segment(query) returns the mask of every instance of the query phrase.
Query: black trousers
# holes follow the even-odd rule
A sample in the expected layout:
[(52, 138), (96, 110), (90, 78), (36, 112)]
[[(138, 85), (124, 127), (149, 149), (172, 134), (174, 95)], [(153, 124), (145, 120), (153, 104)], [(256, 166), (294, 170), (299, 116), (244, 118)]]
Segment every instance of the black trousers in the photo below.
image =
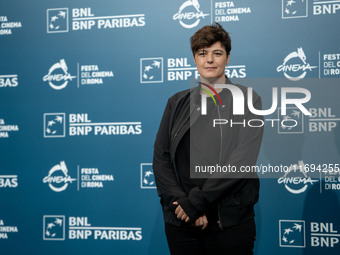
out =
[(204, 230), (200, 228), (186, 225), (179, 227), (166, 223), (165, 228), (166, 235), (171, 255), (223, 255), (252, 255), (253, 253), (254, 243), (256, 234), (255, 223), (253, 219), (245, 223), (221, 230), (211, 227)]

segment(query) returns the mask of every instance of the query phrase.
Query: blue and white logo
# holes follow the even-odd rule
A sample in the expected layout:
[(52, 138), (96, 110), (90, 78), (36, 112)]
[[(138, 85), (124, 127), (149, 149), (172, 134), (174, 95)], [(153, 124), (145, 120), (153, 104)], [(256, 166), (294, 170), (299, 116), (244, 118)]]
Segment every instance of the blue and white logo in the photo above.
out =
[(278, 125), (278, 133), (281, 134), (297, 134), (304, 133), (304, 124), (303, 126), (304, 114), (296, 107), (287, 107), (286, 110), (286, 115), (281, 115), (281, 107), (278, 107), (278, 117), (280, 121), (280, 125)]
[(320, 180), (314, 179), (313, 179), (309, 176), (307, 174), (306, 166), (302, 160), (301, 160), (296, 164), (291, 164), (291, 165), (285, 172), (284, 176), (280, 177), (278, 180), (278, 184), (283, 185), (284, 185), (285, 189), (291, 193), (296, 195), (299, 194), (303, 193), (311, 186), (315, 183), (319, 181)]
[(141, 166), (141, 188), (144, 189), (155, 189), (156, 187), (154, 173), (152, 167), (152, 163), (142, 163)]
[(65, 88), (68, 84), (70, 80), (71, 81), (75, 78), (77, 78), (77, 76), (73, 76), (69, 73), (67, 64), (66, 63), (64, 59), (60, 59), (59, 62), (57, 62), (51, 66), (47, 74), (43, 77), (43, 81), (49, 83), (50, 87), (56, 90), (60, 90)]
[(46, 138), (50, 138), (65, 137), (65, 113), (45, 113), (44, 116), (44, 137)]
[(43, 240), (65, 240), (65, 216), (59, 215), (44, 215), (43, 218), (43, 227), (44, 225), (43, 232)]
[(305, 221), (301, 220), (279, 220), (280, 242), (280, 247), (304, 248), (306, 246), (305, 235)]
[(68, 18), (68, 8), (58, 8), (54, 9), (47, 9), (47, 33), (52, 33), (67, 32), (69, 31)]
[(295, 18), (303, 18), (308, 16), (308, 0), (282, 0), (282, 19)]
[(163, 81), (163, 58), (157, 57), (159, 58), (141, 58), (140, 61), (140, 82), (143, 83), (162, 83)]
[(173, 20), (176, 21), (178, 20), (180, 25), (185, 28), (190, 29), (196, 27), (197, 27), (200, 22), (201, 19), (205, 19), (205, 17), (211, 15), (207, 13), (202, 13), (204, 12), (200, 10), (200, 5), (198, 1), (199, 0), (187, 0), (180, 6), (178, 12), (173, 15)]
[(56, 192), (60, 192), (65, 191), (69, 184), (72, 184), (73, 181), (77, 181), (77, 179), (73, 178), (68, 174), (68, 170), (66, 165), (64, 161), (62, 161), (58, 164), (52, 167), (49, 172), (47, 176), (43, 178), (43, 183), (48, 183), (48, 184), (51, 189), (52, 190)]
[(292, 81), (297, 81), (302, 79), (306, 77), (307, 73), (308, 72), (312, 72), (314, 68), (315, 69), (319, 67), (317, 66), (311, 66), (306, 60), (307, 58), (302, 47), (298, 48), (297, 47), (297, 51), (294, 51), (288, 54), (284, 59), (282, 64), (277, 67), (277, 72), (282, 72), (284, 76), (288, 79)]

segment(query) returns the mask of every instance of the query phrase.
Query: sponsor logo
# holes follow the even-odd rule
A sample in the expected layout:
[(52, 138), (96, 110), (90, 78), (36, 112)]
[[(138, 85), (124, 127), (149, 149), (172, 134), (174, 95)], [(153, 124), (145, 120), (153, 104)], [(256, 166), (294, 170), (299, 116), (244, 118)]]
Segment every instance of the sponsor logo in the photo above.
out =
[(117, 135), (140, 135), (142, 132), (142, 122), (92, 122), (89, 118), (87, 113), (75, 114), (68, 114), (68, 124), (66, 129), (65, 119), (66, 113), (44, 113), (44, 138), (58, 138), (67, 136), (65, 130), (68, 130), (68, 136), (87, 136), (92, 134), (96, 136)]
[[(313, 15), (317, 16), (322, 15), (333, 15), (338, 13), (339, 12), (340, 14), (340, 1), (338, 0), (330, 0), (332, 1), (326, 0), (314, 0), (313, 5)], [(305, 0), (307, 1), (309, 0)]]
[(302, 248), (306, 247), (305, 226), (305, 221), (301, 220), (279, 220), (279, 225), (280, 243), (280, 247), (287, 247)]
[(49, 70), (48, 74), (43, 77), (43, 81), (48, 83), (53, 89), (58, 90), (64, 89), (73, 79), (77, 79), (77, 88), (80, 88), (80, 86), (96, 85), (100, 85), (104, 84), (104, 79), (114, 77), (113, 71), (109, 70), (101, 70), (98, 65), (83, 65), (77, 62), (77, 76), (73, 76), (68, 72), (68, 68), (64, 59), (61, 60), (52, 66)]
[(65, 113), (45, 113), (44, 116), (44, 138), (52, 138), (65, 137), (66, 133), (65, 132), (65, 125), (66, 127), (65, 120)]
[(0, 88), (9, 87), (17, 87), (18, 85), (18, 75), (16, 74), (13, 74), (9, 75), (0, 75)]
[(49, 172), (47, 176), (43, 178), (43, 183), (47, 183), (52, 190), (56, 192), (61, 192), (66, 190), (69, 184), (76, 182), (77, 184), (77, 191), (80, 191), (80, 189), (88, 188), (92, 189), (97, 188), (103, 188), (105, 183), (114, 181), (114, 178), (112, 174), (102, 174), (98, 168), (90, 167), (92, 168), (86, 167), (81, 167), (77, 164), (77, 170), (71, 172), (77, 172), (77, 178), (73, 178), (69, 175), (69, 171), (64, 161), (61, 161), (60, 164), (55, 165)]
[[(78, 87), (81, 85), (95, 85), (100, 84), (98, 85), (104, 84), (103, 79), (107, 78), (111, 78), (115, 76), (114, 75), (112, 71), (110, 70), (101, 71), (98, 65), (80, 65), (79, 63), (77, 64), (78, 68), (78, 73), (80, 73), (80, 77), (79, 76), (77, 88)], [(80, 85), (79, 84), (79, 80), (80, 78)]]
[(200, 5), (198, 1), (199, 0), (187, 0), (180, 6), (178, 12), (173, 15), (173, 20), (176, 21), (178, 20), (180, 25), (185, 28), (190, 29), (196, 27), (197, 27), (200, 22), (201, 19), (205, 19), (206, 16), (209, 16), (209, 14), (202, 13), (204, 12), (200, 10)]
[(188, 58), (168, 58), (167, 61), (168, 72), (167, 73), (167, 80), (170, 81), (181, 81), (191, 79), (189, 78), (195, 77), (195, 78), (199, 77), (199, 72), (197, 71), (197, 67), (193, 64), (194, 65), (190, 64)]
[(288, 79), (292, 81), (297, 81), (302, 79), (306, 77), (307, 71), (311, 72), (313, 68), (314, 69), (318, 67), (316, 66), (312, 66), (308, 63), (306, 61), (306, 56), (302, 48), (301, 46), (301, 48), (297, 48), (297, 51), (292, 52), (283, 60), (283, 64), (277, 67), (277, 72), (283, 72), (284, 76)]
[(12, 233), (18, 233), (18, 227), (16, 226), (6, 226), (3, 219), (0, 218), (0, 240), (3, 239), (9, 239), (9, 235), (12, 235)]
[(61, 215), (44, 215), (43, 218), (43, 240), (61, 241), (65, 240), (65, 216)]
[(56, 9), (47, 9), (47, 33), (54, 33), (69, 32), (69, 22), (71, 25), (71, 31), (83, 30), (102, 29), (128, 28), (131, 27), (142, 27), (146, 25), (145, 18), (145, 14), (133, 14), (121, 15), (107, 16), (109, 15), (101, 16), (96, 16), (93, 12), (92, 8), (73, 8), (71, 11), (71, 20), (69, 17), (69, 8), (58, 8)]
[[(282, 19), (300, 18), (304, 18), (308, 17), (308, 4), (309, 0), (282, 0)], [(313, 0), (311, 5), (312, 5), (312, 16), (329, 15), (333, 15), (339, 13), (340, 7), (340, 1), (338, 0)]]
[(319, 181), (319, 180), (312, 179), (311, 177), (307, 176), (307, 173), (303, 162), (302, 160), (297, 163), (299, 164), (291, 165), (288, 170), (288, 171), (285, 172), (284, 176), (279, 178), (278, 180), (278, 184), (283, 184), (287, 191), (288, 191), (293, 194), (300, 194), (306, 191), (308, 187)]
[(239, 21), (241, 16), (244, 16), (248, 14), (251, 14), (251, 9), (250, 7), (238, 6), (239, 2), (237, 0), (235, 5), (235, 1), (225, 1), (223, 2), (215, 2), (215, 6), (214, 4), (215, 10), (214, 9), (215, 17), (215, 22), (220, 22), (218, 23), (227, 22), (232, 22)]
[(338, 53), (326, 53), (322, 55), (319, 53), (320, 62), (323, 62), (322, 65), (323, 68), (322, 73), (323, 76), (329, 78), (336, 78), (340, 77), (340, 54)]
[[(326, 190), (333, 190), (335, 191), (340, 190), (340, 173), (339, 169), (332, 170), (328, 169), (328, 171), (323, 171), (324, 175), (324, 185), (323, 189)], [(326, 166), (327, 165), (323, 166), (326, 167)], [(333, 167), (336, 168), (336, 166)], [(322, 184), (321, 182), (320, 184)]]
[(66, 237), (66, 233), (68, 234), (67, 237), (68, 240), (85, 240), (89, 239), (96, 240), (139, 241), (142, 240), (142, 227), (113, 227), (103, 226), (97, 227), (92, 225), (89, 221), (88, 217), (68, 217), (68, 226), (66, 227), (65, 215), (43, 215), (43, 224), (44, 228), (43, 235), (43, 240), (49, 241), (47, 240), (56, 241), (54, 240), (64, 241)]
[(71, 178), (68, 174), (68, 170), (64, 161), (62, 161), (58, 164), (53, 167), (52, 167), (47, 176), (43, 179), (43, 183), (48, 183), (49, 186), (53, 191), (58, 192), (64, 191), (68, 186), (72, 182), (77, 180), (78, 179)]
[(110, 240), (133, 241), (138, 241), (142, 240), (142, 228), (138, 227), (99, 227), (93, 226), (89, 222), (87, 217), (69, 217), (69, 239), (78, 239), (76, 240), (82, 239), (105, 240)]
[(315, 132), (313, 133), (320, 132), (333, 132), (336, 127), (338, 126), (338, 121), (339, 123), (340, 119), (339, 117), (338, 119), (334, 113), (333, 115), (332, 108), (328, 107), (324, 108), (308, 108), (311, 113), (309, 117), (309, 121), (308, 125), (309, 129), (309, 132)]
[(279, 221), (279, 243), (280, 247), (297, 248), (306, 248), (307, 246), (306, 239), (309, 239), (308, 245), (312, 248), (316, 247), (321, 248), (319, 247), (337, 248), (339, 245), (340, 235), (333, 222), (313, 222), (315, 221), (308, 222), (304, 220), (291, 220), (283, 219)]
[(7, 16), (0, 16), (0, 36), (3, 35), (12, 35), (12, 30), (16, 28), (20, 28), (22, 27), (22, 23), (19, 21), (9, 21)]
[(188, 58), (168, 58), (167, 61), (168, 72), (167, 73), (167, 80), (170, 81), (180, 81), (187, 80), (192, 77), (199, 77), (199, 74), (196, 67), (193, 65), (189, 64)]
[(55, 9), (47, 9), (47, 33), (53, 33), (68, 32), (69, 30), (69, 26), (68, 22), (69, 18), (68, 13), (68, 8), (57, 8)]
[(5, 123), (5, 119), (1, 118), (0, 119), (0, 139), (3, 138), (9, 138), (9, 134), (13, 132), (18, 132), (19, 130), (19, 126), (14, 124), (7, 124)]
[(296, 18), (300, 18), (307, 17), (308, 15), (308, 0), (282, 0), (282, 19)]
[(163, 82), (163, 58), (141, 58), (140, 61), (140, 82), (143, 83), (159, 83)]
[(152, 167), (152, 163), (142, 163), (140, 167), (141, 173), (141, 184), (140, 184), (142, 189), (155, 189), (156, 187), (155, 179), (154, 174)]
[[(197, 68), (194, 64), (190, 64), (188, 58), (168, 58), (167, 61), (168, 70), (167, 75), (167, 80), (170, 81), (180, 81), (187, 80), (194, 77), (196, 79), (200, 77), (200, 75), (198, 71), (197, 72)], [(225, 74), (230, 78), (245, 78), (246, 76), (246, 66), (244, 65), (235, 65), (233, 66), (227, 66), (225, 70)]]
[(327, 247), (334, 248), (335, 246), (339, 246), (340, 236), (339, 232), (335, 228), (334, 223), (330, 222), (312, 222), (310, 223), (311, 231), (311, 247)]
[(0, 175), (0, 188), (17, 188), (18, 186), (18, 176), (16, 175)]
[(77, 189), (79, 192), (80, 188), (89, 188), (93, 189), (94, 188), (103, 188), (105, 183), (114, 181), (114, 176), (111, 174), (101, 174), (101, 170), (100, 172), (98, 168), (86, 168), (78, 166), (77, 165), (78, 173), (78, 187)]
[[(297, 134), (304, 133), (304, 114), (296, 107), (287, 107), (286, 109), (286, 113), (284, 116), (281, 111), (281, 107), (278, 107), (278, 118), (280, 121), (281, 125), (278, 125), (278, 133), (281, 134)], [(295, 125), (285, 125), (282, 123), (295, 123)]]
[[(338, 125), (340, 118), (337, 118), (333, 112), (332, 108), (328, 107), (312, 108), (307, 108), (310, 113), (309, 118), (305, 118), (303, 113), (296, 107), (287, 107), (285, 116), (282, 113), (279, 106), (278, 118), (281, 124), (278, 128), (278, 134), (298, 134), (305, 133), (305, 126), (308, 132), (313, 133), (320, 133), (327, 132), (325, 133), (333, 132)], [(295, 125), (288, 126), (288, 124), (293, 124), (295, 121)]]
[[(159, 83), (163, 82), (163, 62), (167, 64), (166, 71), (164, 75), (165, 79), (170, 82), (173, 81), (185, 81), (191, 78), (195, 78), (196, 80), (200, 76), (195, 65), (194, 64), (190, 64), (188, 58), (184, 57), (178, 58), (171, 58), (165, 59), (161, 57), (157, 57), (153, 58), (140, 58), (140, 83)], [(227, 66), (225, 70), (225, 74), (230, 78), (246, 78), (246, 65), (235, 65), (233, 66)], [(159, 69), (158, 66), (159, 66), (158, 62), (161, 63)]]
[(68, 82), (73, 80), (73, 79), (78, 77), (76, 76), (72, 76), (72, 75), (68, 73), (68, 68), (66, 63), (64, 59), (61, 59), (60, 61), (51, 66), (47, 75), (44, 76), (43, 79), (44, 82), (48, 81), (48, 83), (52, 88), (56, 90), (60, 90), (64, 88), (68, 85)]

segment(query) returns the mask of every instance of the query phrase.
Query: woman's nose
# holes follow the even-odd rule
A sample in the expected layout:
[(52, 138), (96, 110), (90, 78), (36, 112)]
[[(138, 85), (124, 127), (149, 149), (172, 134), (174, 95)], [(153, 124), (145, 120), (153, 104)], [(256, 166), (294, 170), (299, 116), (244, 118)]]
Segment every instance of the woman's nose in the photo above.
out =
[(206, 57), (206, 61), (209, 63), (212, 63), (213, 61), (213, 54), (209, 53), (208, 53)]

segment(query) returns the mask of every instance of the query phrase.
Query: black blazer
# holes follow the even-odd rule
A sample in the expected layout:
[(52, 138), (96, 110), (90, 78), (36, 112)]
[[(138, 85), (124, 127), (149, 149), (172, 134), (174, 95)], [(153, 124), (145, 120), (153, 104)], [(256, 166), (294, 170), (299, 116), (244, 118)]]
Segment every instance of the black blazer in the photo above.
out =
[[(174, 96), (170, 97), (166, 106), (155, 141), (154, 148), (153, 167), (158, 193), (161, 199), (164, 217), (165, 222), (179, 226), (183, 222), (176, 217), (174, 211), (176, 207), (171, 204), (177, 200), (187, 214), (192, 222), (205, 212), (213, 202), (218, 204), (219, 223), (221, 228), (240, 224), (254, 217), (254, 212), (253, 205), (258, 201), (259, 189), (259, 181), (256, 173), (235, 173), (232, 177), (224, 174), (210, 178), (206, 180), (202, 189), (195, 187), (187, 194), (183, 191), (178, 175), (178, 171), (175, 162), (180, 162), (181, 155), (176, 154), (179, 143), (192, 124), (199, 116), (200, 112), (196, 110), (199, 106), (200, 91), (200, 87), (176, 93)], [(255, 165), (258, 156), (263, 134), (263, 127), (255, 128), (247, 126), (245, 127), (238, 125), (234, 127), (227, 129), (228, 136), (233, 138), (226, 141), (231, 148), (224, 158), (224, 164), (235, 166), (238, 170), (242, 166), (250, 166)], [(220, 108), (223, 116), (227, 119), (232, 119), (236, 121), (255, 119), (263, 119), (262, 116), (255, 115), (248, 110), (247, 103), (247, 88), (241, 85), (234, 85), (240, 88), (245, 96), (245, 115), (233, 115), (232, 98), (232, 94), (228, 91), (227, 101), (225, 99), (225, 107)], [(254, 107), (259, 110), (262, 106), (261, 99), (254, 91), (253, 96)], [(229, 78), (226, 78), (226, 83), (230, 84)]]

